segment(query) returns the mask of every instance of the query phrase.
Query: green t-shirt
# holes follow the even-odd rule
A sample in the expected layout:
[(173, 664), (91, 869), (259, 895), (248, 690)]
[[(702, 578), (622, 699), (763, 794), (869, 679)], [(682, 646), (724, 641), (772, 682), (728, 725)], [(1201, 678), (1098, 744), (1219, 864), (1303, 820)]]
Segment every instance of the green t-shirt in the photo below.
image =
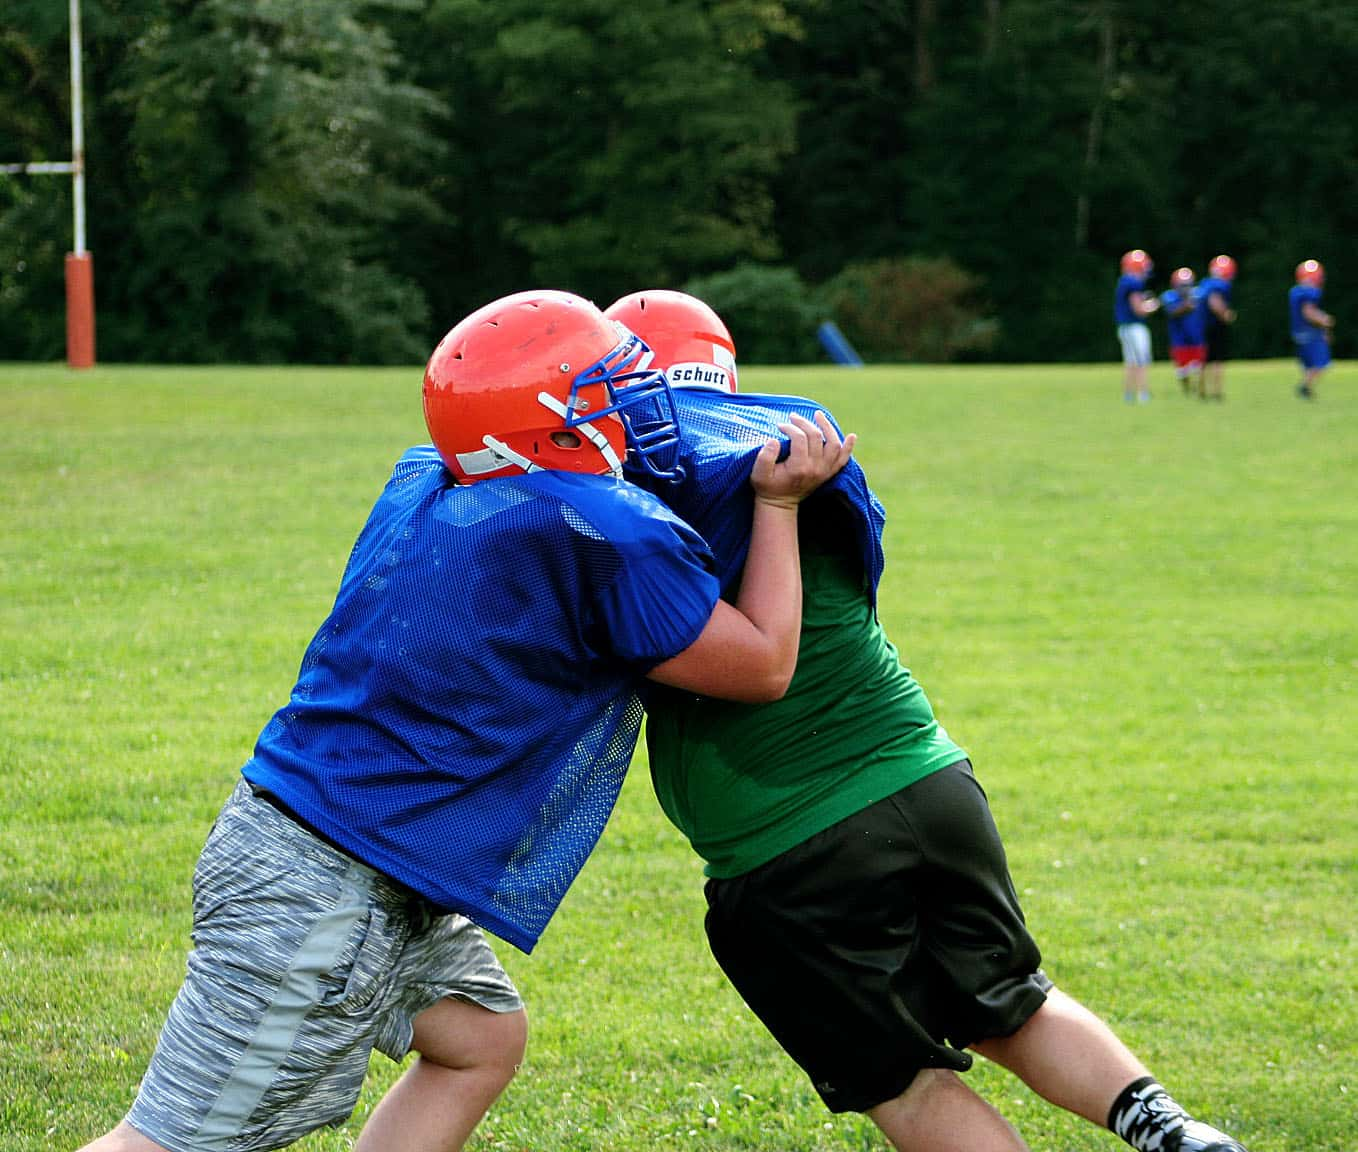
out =
[(937, 721), (921, 687), (899, 661), (870, 604), (860, 564), (844, 540), (820, 539), (802, 530), (803, 614), (798, 663), (789, 691), (778, 703), (758, 705), (738, 704), (657, 687), (648, 698), (647, 745), (654, 787), (662, 808), (706, 862), (707, 875), (726, 878), (747, 872), (840, 820), (965, 756)]

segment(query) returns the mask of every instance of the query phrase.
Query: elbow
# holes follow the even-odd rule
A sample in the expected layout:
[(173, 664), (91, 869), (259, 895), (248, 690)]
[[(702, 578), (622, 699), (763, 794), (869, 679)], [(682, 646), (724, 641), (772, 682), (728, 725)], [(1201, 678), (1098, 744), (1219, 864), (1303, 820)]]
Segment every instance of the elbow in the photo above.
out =
[(766, 704), (778, 702), (786, 695), (790, 687), (795, 669), (795, 661), (785, 667), (780, 667), (767, 670), (763, 675), (750, 677), (742, 689), (741, 702), (752, 704)]

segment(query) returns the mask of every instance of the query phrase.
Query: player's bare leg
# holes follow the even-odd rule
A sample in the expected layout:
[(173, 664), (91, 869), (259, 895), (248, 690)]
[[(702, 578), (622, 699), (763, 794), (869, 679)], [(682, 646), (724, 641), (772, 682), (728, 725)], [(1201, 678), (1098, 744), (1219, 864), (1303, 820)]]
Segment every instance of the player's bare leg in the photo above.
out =
[(124, 1121), (119, 1123), (117, 1127), (105, 1135), (84, 1146), (79, 1152), (168, 1152), (162, 1146), (146, 1137)]
[(1028, 1152), (1028, 1146), (1004, 1117), (971, 1089), (953, 1071), (927, 1069), (919, 1073), (904, 1093), (868, 1111), (869, 1116), (898, 1152)]
[(460, 1148), (515, 1073), (525, 1050), (527, 1027), (525, 1012), (496, 1013), (472, 1003), (446, 998), (416, 1017), (413, 1047), (420, 1055), (377, 1105), (355, 1145), (355, 1152), (455, 1152)]
[(1098, 1017), (1055, 987), (1049, 992), (1047, 1002), (1013, 1035), (980, 1041), (972, 1047), (993, 1062), (1007, 1068), (1048, 1101), (1103, 1126), (1118, 1095), (1129, 1083), (1148, 1074), (1145, 1067)]
[(1142, 365), (1127, 365), (1124, 372), (1124, 402), (1129, 403), (1148, 403), (1151, 397), (1148, 378), (1149, 374), (1148, 366)]
[(1203, 384), (1201, 394), (1202, 398), (1209, 400), (1224, 400), (1224, 361), (1209, 362), (1205, 367), (1202, 378)]
[(1050, 990), (1046, 1003), (1013, 1035), (977, 1042), (974, 1049), (1009, 1070), (1047, 1100), (1102, 1127), (1111, 1127), (1135, 1148), (1160, 1149), (1164, 1152), (1245, 1152), (1242, 1146), (1223, 1133), (1191, 1117), (1160, 1088), (1141, 1063), (1097, 1016), (1057, 989)]

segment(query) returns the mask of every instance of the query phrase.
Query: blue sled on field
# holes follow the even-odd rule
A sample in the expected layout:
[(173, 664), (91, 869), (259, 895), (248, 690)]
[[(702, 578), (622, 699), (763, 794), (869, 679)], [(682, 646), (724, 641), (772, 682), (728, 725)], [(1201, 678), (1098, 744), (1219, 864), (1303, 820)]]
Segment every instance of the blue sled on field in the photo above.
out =
[(836, 325), (829, 320), (820, 324), (817, 330), (817, 336), (822, 346), (833, 362), (844, 366), (855, 367), (863, 367), (863, 361), (856, 351)]

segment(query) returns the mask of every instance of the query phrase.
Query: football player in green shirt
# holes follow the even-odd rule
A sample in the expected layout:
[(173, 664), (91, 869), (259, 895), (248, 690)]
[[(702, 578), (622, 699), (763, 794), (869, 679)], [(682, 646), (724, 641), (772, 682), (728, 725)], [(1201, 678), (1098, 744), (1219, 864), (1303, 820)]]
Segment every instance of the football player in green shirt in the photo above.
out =
[[(971, 1049), (1011, 1070), (1047, 1100), (1112, 1130), (1141, 1152), (1245, 1152), (1240, 1143), (1187, 1115), (1104, 1023), (1047, 979), (1022, 913), (988, 802), (964, 752), (939, 724), (921, 687), (899, 660), (875, 613), (884, 512), (854, 460), (801, 505), (798, 517), (804, 602), (799, 655), (791, 686), (778, 702), (746, 706), (658, 686), (647, 691), (647, 746), (656, 793), (666, 814), (706, 861), (707, 935), (715, 958), (742, 997), (805, 1072), (830, 1110), (865, 1112), (901, 1152), (1017, 1152), (1027, 1147), (1013, 1127), (957, 1075), (972, 1065)], [(701, 533), (713, 549), (723, 590), (734, 587), (744, 563), (751, 511), (747, 475), (757, 447), (793, 415), (813, 416), (821, 407), (802, 398), (738, 393), (734, 344), (723, 321), (701, 301), (678, 292), (648, 291), (622, 298), (605, 312), (644, 339), (669, 377), (683, 429), (678, 482), (635, 477)]]

